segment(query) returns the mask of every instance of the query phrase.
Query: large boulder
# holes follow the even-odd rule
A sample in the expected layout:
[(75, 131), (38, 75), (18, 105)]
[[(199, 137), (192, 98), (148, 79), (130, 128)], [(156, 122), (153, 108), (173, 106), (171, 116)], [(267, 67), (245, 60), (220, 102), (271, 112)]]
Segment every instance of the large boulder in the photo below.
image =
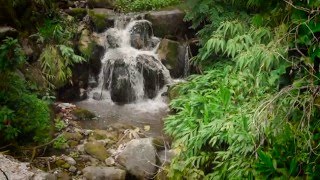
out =
[(113, 167), (96, 167), (90, 166), (88, 167), (87, 167), (82, 170), (83, 174), (84, 177), (88, 180), (125, 180), (126, 175), (126, 171)]
[(111, 26), (112, 25), (108, 24), (109, 20), (108, 22), (108, 14), (100, 13), (99, 13), (93, 10), (89, 10), (89, 13), (88, 14), (92, 23), (94, 30), (100, 33), (106, 31), (104, 30), (108, 29), (106, 28)]
[(118, 30), (114, 28), (109, 28), (111, 29), (108, 29), (106, 33), (106, 37), (108, 48), (119, 48), (121, 43), (121, 35)]
[(183, 20), (186, 13), (178, 9), (174, 9), (176, 10), (160, 11), (153, 11), (147, 14), (146, 14), (145, 18), (152, 23), (154, 30), (154, 35), (161, 38), (175, 38), (184, 39), (186, 34), (188, 34), (188, 24)]
[[(117, 14), (112, 10), (111, 9), (99, 8), (96, 8), (92, 9), (88, 12), (91, 12), (91, 18), (95, 26), (98, 31), (98, 32), (102, 32), (109, 28), (113, 27), (115, 22), (116, 17), (117, 19)], [(102, 24), (101, 25), (101, 27), (98, 27), (98, 23)], [(92, 16), (92, 14), (93, 14), (95, 15)], [(90, 13), (88, 14), (90, 15)]]
[(19, 162), (11, 157), (10, 156), (6, 156), (0, 153), (0, 179), (3, 180), (7, 179), (12, 180), (18, 180), (33, 179), (38, 180), (47, 179), (51, 180), (52, 179), (56, 179), (54, 175), (47, 173), (44, 172), (38, 169), (32, 168), (31, 167), (29, 163), (25, 163)]
[[(133, 102), (139, 98), (154, 98), (159, 90), (163, 87), (169, 77), (169, 73), (161, 63), (154, 57), (146, 54), (142, 54), (137, 56), (132, 59), (125, 60), (125, 56), (119, 59), (109, 59), (106, 63), (104, 69), (104, 84), (106, 89), (110, 90), (111, 100), (121, 104)], [(134, 61), (135, 63), (129, 62)], [(118, 55), (121, 57), (121, 54)]]
[(159, 58), (165, 66), (170, 72), (170, 75), (175, 78), (180, 78), (184, 76), (186, 72), (186, 66), (188, 66), (188, 64), (186, 64), (188, 60), (186, 56), (186, 46), (178, 42), (167, 39), (162, 39), (162, 40), (157, 51)]
[(104, 71), (105, 84), (106, 88), (110, 90), (110, 93), (112, 101), (122, 104), (123, 103), (127, 103), (132, 102), (136, 100), (135, 91), (132, 85), (131, 80), (131, 75), (129, 72), (129, 65), (125, 63), (123, 59), (117, 59), (112, 63), (110, 62), (105, 66)]
[(144, 84), (145, 97), (148, 98), (154, 98), (157, 94), (158, 91), (163, 87), (165, 83), (165, 79), (164, 72), (165, 70), (162, 64), (156, 59), (152, 56), (146, 55), (141, 55), (137, 56), (137, 66), (140, 72), (143, 74)]
[(143, 138), (141, 139), (134, 139), (127, 143), (125, 147), (121, 153), (116, 157), (116, 162), (124, 166), (129, 173), (139, 179), (145, 179), (152, 178), (154, 175), (157, 169), (155, 165), (156, 163), (156, 150), (154, 146), (152, 144), (152, 140), (149, 138)]
[(150, 49), (152, 44), (151, 37), (153, 36), (152, 27), (150, 22), (145, 20), (140, 20), (136, 22), (135, 23), (130, 30), (130, 34), (131, 46), (137, 49)]

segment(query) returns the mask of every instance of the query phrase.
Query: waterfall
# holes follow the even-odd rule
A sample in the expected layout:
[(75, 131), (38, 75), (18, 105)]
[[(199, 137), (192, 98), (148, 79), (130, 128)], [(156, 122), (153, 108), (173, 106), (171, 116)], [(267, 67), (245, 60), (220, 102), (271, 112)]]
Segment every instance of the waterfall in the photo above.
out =
[(116, 20), (114, 28), (110, 28), (105, 32), (106, 44), (106, 50), (104, 56), (101, 61), (102, 67), (99, 77), (98, 86), (91, 90), (90, 98), (99, 99), (110, 99), (114, 102), (121, 103), (128, 103), (140, 101), (144, 99), (151, 99), (156, 98), (161, 89), (165, 87), (165, 85), (172, 82), (169, 72), (161, 62), (156, 53), (160, 40), (153, 36), (152, 26), (150, 22), (142, 19), (138, 20), (134, 17), (122, 16)]

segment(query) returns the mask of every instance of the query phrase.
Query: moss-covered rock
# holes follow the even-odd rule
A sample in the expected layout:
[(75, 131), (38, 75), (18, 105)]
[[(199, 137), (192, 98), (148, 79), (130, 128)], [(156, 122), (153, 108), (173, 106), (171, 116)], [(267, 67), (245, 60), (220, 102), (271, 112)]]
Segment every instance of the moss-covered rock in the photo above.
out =
[(87, 14), (87, 10), (84, 8), (73, 8), (65, 10), (66, 13), (70, 15), (79, 20), (83, 19), (86, 15)]
[(160, 43), (157, 53), (159, 54), (159, 58), (160, 58), (162, 62), (170, 72), (170, 75), (175, 78), (179, 78), (183, 76), (184, 74), (186, 60), (185, 58), (185, 54), (186, 50), (185, 46), (176, 41), (174, 41), (167, 39), (163, 39)]
[(79, 38), (78, 48), (82, 55), (84, 55), (86, 57), (90, 57), (92, 55), (93, 49), (95, 46), (95, 42), (92, 40), (90, 31), (87, 29), (83, 29), (81, 33), (80, 40)]
[(115, 141), (119, 140), (118, 139), (119, 133), (116, 131), (114, 131), (100, 130), (97, 129), (95, 130), (91, 133), (89, 138), (91, 138), (97, 140), (109, 139)]
[(183, 21), (185, 14), (186, 13), (178, 9), (173, 9), (175, 10), (152, 11), (145, 16), (146, 20), (150, 21), (152, 23), (154, 31), (154, 35), (158, 37), (164, 38), (168, 38), (169, 37), (175, 39), (184, 39), (186, 34), (188, 34), (189, 29), (187, 23)]
[(177, 85), (170, 86), (168, 90), (168, 94), (169, 100), (172, 100), (178, 97), (179, 96), (179, 92), (177, 86), (179, 84), (175, 84)]
[(104, 147), (104, 143), (95, 141), (91, 142), (89, 142), (85, 144), (84, 145), (85, 152), (86, 152), (92, 156), (102, 161), (103, 161), (111, 155), (106, 151), (108, 150)]
[(108, 8), (112, 9), (114, 8), (115, 0), (88, 0), (88, 6), (91, 8)]
[(79, 120), (90, 120), (95, 117), (96, 117), (95, 114), (85, 109), (80, 108), (76, 108), (78, 109), (73, 110), (72, 114)]
[(64, 131), (63, 136), (66, 140), (73, 140), (78, 142), (79, 141), (84, 137), (78, 132), (70, 133), (72, 132), (65, 132)]
[(108, 25), (107, 21), (108, 17), (108, 15), (104, 13), (99, 13), (93, 10), (90, 10), (89, 13), (90, 18), (93, 24), (94, 28), (97, 32), (102, 32), (106, 29)]

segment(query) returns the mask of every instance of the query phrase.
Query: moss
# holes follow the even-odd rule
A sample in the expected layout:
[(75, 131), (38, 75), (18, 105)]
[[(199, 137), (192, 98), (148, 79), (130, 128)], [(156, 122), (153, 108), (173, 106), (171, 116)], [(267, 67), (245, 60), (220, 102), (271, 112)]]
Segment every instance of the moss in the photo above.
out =
[(97, 44), (93, 41), (91, 39), (89, 30), (86, 29), (82, 31), (81, 36), (79, 41), (79, 45), (78, 48), (82, 55), (87, 58), (91, 57), (93, 50), (96, 45)]
[(86, 16), (87, 12), (88, 11), (84, 8), (72, 8), (71, 10), (70, 8), (69, 14), (77, 19), (81, 19)]
[(84, 145), (84, 148), (87, 153), (102, 161), (104, 161), (107, 157), (108, 159), (109, 155), (106, 149), (103, 144), (103, 143), (98, 142), (94, 141), (96, 142), (89, 142)]
[(168, 94), (169, 100), (171, 100), (176, 99), (179, 95), (179, 90), (178, 85), (182, 83), (180, 83), (173, 86), (170, 86), (168, 90)]
[(179, 57), (179, 43), (177, 42), (166, 39), (163, 39), (160, 44), (158, 52), (160, 59), (165, 60), (164, 64), (169, 70), (174, 68), (176, 66), (178, 57)]
[(75, 116), (80, 120), (90, 120), (95, 117), (96, 117), (95, 114), (85, 109), (79, 108), (76, 109), (71, 113)]
[(94, 25), (95, 29), (99, 32), (100, 32), (104, 31), (107, 26), (107, 24), (106, 20), (108, 17), (109, 16), (105, 14), (101, 14), (95, 13), (95, 12), (91, 10), (90, 12), (89, 10), (89, 15)]
[(72, 140), (79, 141), (84, 137), (78, 132), (73, 133), (69, 132), (65, 132), (64, 131), (63, 136), (66, 140)]

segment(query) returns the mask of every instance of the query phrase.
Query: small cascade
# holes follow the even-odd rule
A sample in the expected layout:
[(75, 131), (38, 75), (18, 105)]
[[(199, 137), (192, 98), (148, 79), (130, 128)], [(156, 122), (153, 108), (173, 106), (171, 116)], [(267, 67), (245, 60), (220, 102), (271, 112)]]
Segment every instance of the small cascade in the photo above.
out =
[(98, 86), (92, 90), (90, 96), (96, 99), (110, 99), (114, 102), (123, 104), (140, 101), (144, 99), (152, 99), (156, 97), (161, 89), (167, 84), (171, 82), (170, 73), (161, 62), (155, 52), (156, 52), (160, 40), (153, 36), (152, 26), (150, 22), (142, 19), (138, 20), (135, 17), (131, 18), (124, 16), (115, 21), (115, 27), (109, 29), (105, 32), (106, 38), (106, 51), (102, 60), (102, 69), (99, 76)]
[(189, 63), (190, 59), (189, 55), (190, 53), (189, 47), (190, 48), (188, 44), (187, 44), (185, 48), (185, 52), (184, 63), (184, 75), (183, 77), (185, 78), (189, 76), (190, 70), (190, 61)]

